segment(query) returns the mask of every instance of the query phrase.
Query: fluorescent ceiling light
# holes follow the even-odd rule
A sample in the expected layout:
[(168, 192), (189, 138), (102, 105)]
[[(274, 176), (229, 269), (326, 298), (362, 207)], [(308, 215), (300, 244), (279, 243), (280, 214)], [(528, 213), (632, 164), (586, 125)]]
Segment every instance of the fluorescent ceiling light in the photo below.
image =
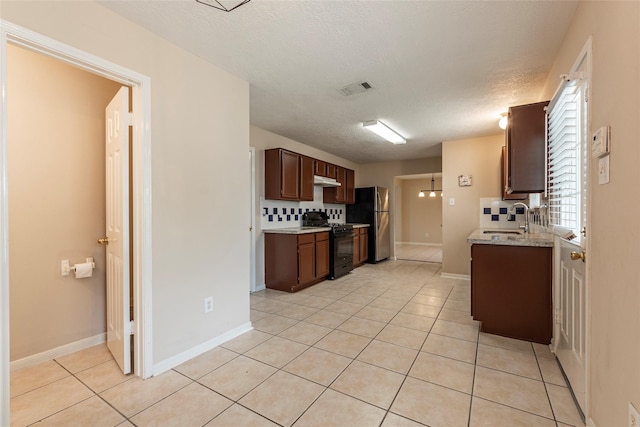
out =
[(374, 120), (372, 121), (368, 121), (363, 123), (363, 127), (371, 131), (384, 138), (390, 142), (394, 144), (406, 144), (406, 139), (405, 139), (393, 130), (379, 121)]

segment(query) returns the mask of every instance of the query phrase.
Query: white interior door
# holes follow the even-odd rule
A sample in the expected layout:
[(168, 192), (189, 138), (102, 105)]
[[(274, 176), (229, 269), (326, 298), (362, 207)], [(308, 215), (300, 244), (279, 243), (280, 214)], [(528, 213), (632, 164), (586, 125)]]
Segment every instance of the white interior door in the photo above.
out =
[(559, 273), (559, 280), (555, 292), (556, 329), (554, 346), (556, 355), (569, 381), (577, 401), (584, 413), (586, 400), (586, 326), (586, 288), (585, 263), (584, 259), (572, 259), (571, 254), (574, 253), (574, 257), (584, 253), (580, 245), (557, 237), (556, 248), (560, 248)]
[(131, 374), (131, 349), (130, 290), (129, 234), (129, 88), (123, 86), (106, 108), (106, 239), (100, 239), (106, 246), (107, 328), (107, 345), (124, 374)]

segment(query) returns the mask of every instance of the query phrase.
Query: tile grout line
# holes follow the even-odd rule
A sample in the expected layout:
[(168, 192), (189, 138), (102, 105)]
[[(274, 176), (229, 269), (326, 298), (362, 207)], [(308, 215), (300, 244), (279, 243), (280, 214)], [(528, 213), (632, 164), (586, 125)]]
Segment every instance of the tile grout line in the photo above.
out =
[[(365, 337), (370, 339), (369, 343), (353, 358), (351, 360), (347, 366), (343, 369), (340, 372), (327, 386), (324, 386), (324, 390), (318, 396), (303, 412), (293, 423), (294, 424), (316, 403), (321, 396), (325, 394), (327, 390), (329, 390), (331, 386), (353, 363), (357, 358), (375, 339), (384, 329), (384, 327), (373, 337)], [(364, 403), (384, 410), (385, 414), (380, 422), (382, 423), (388, 414), (393, 403), (406, 379), (411, 368), (417, 359), (420, 353), (419, 349), (410, 367), (406, 374), (404, 374), (403, 382), (402, 382), (390, 404), (388, 409), (381, 408), (377, 406), (351, 395), (343, 393), (337, 390), (331, 389), (331, 390), (360, 401)], [(357, 317), (356, 314), (363, 309), (369, 306), (376, 299), (382, 297), (386, 291), (382, 294), (377, 296), (371, 301), (365, 305), (362, 309), (355, 313), (351, 315), (341, 323), (334, 327), (332, 331), (336, 331), (347, 332), (336, 329), (345, 323), (353, 317)], [(385, 322), (385, 327), (391, 324), (390, 322), (394, 319), (407, 304), (417, 295), (419, 291), (416, 291), (412, 296), (396, 313), (392, 318)], [(389, 369), (370, 364), (366, 362), (360, 361), (362, 363), (368, 364), (368, 365), (387, 370), (391, 372), (397, 373), (398, 372)], [(336, 301), (340, 301), (347, 296), (352, 294), (356, 291), (351, 291), (351, 292), (336, 300)], [(428, 331), (423, 341), (423, 346), (428, 336), (430, 331)], [(337, 353), (332, 352), (328, 350), (320, 349), (329, 352), (345, 357)], [(428, 281), (421, 286), (420, 290), (424, 288), (424, 287)], [(375, 321), (371, 319), (359, 318), (364, 320)], [(310, 381), (312, 380), (301, 377), (300, 378)], [(314, 346), (313, 345), (308, 348), (305, 352)], [(298, 321), (298, 323), (304, 321), (304, 319)], [(316, 341), (316, 343), (322, 340), (322, 337), (320, 340)], [(355, 334), (354, 335), (361, 336), (363, 335)], [(395, 345), (397, 344), (390, 343), (389, 344)], [(295, 374), (292, 375), (300, 377)], [(329, 303), (325, 308), (330, 305)], [(345, 312), (340, 314), (346, 314)], [(430, 329), (432, 329), (433, 323)], [(332, 332), (329, 332), (326, 336)], [(295, 358), (302, 356), (300, 355)], [(375, 308), (379, 308), (374, 306), (373, 306)], [(407, 347), (399, 346), (405, 348)], [(296, 326), (292, 325), (291, 327)], [(283, 366), (280, 370), (282, 370)], [(283, 371), (287, 373), (289, 372)]]
[(471, 427), (471, 420), (473, 404), (474, 399), (475, 395), (475, 385), (477, 368), (478, 356), (480, 341), (480, 326), (478, 326), (477, 340), (476, 345), (476, 349), (474, 361), (472, 381), (471, 388), (471, 396), (469, 404), (468, 427)]

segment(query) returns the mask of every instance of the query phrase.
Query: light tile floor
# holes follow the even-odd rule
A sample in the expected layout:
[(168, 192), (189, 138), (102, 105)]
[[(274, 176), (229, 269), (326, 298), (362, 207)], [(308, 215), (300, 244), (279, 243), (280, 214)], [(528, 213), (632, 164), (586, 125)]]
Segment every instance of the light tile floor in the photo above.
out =
[(327, 281), (294, 294), (266, 290), (251, 294), (251, 316), (255, 329), (189, 361), (168, 372), (145, 381), (121, 375), (104, 344), (11, 374), (11, 425), (82, 426), (342, 426), (545, 426), (582, 426), (576, 407), (553, 355), (546, 346), (479, 333), (478, 324), (469, 317), (469, 281), (440, 278), (438, 264), (400, 261), (388, 261), (374, 265), (365, 265), (337, 281)]
[(403, 260), (418, 261), (440, 263), (442, 262), (442, 246), (434, 246), (411, 243), (395, 243), (395, 255), (398, 260)]

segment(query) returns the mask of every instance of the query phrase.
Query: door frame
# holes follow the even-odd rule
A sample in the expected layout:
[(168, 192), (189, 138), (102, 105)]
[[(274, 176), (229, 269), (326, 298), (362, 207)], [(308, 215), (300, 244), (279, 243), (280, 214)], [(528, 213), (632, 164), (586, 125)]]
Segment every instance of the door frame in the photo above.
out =
[(256, 212), (255, 207), (256, 203), (255, 198), (255, 147), (249, 146), (250, 162), (250, 208), (249, 213), (250, 249), (250, 292), (256, 292), (256, 243), (255, 239), (256, 229)]
[(7, 47), (9, 43), (31, 50), (132, 88), (133, 121), (132, 162), (131, 176), (133, 195), (130, 210), (133, 222), (131, 255), (133, 263), (132, 283), (134, 295), (134, 368), (137, 376), (147, 378), (153, 376), (151, 275), (152, 269), (151, 222), (152, 218), (151, 191), (151, 150), (150, 121), (151, 90), (149, 77), (4, 20), (0, 20), (0, 192), (0, 415), (0, 425), (9, 425), (9, 389), (10, 368), (9, 287), (8, 185), (7, 148), (8, 144), (7, 123)]

